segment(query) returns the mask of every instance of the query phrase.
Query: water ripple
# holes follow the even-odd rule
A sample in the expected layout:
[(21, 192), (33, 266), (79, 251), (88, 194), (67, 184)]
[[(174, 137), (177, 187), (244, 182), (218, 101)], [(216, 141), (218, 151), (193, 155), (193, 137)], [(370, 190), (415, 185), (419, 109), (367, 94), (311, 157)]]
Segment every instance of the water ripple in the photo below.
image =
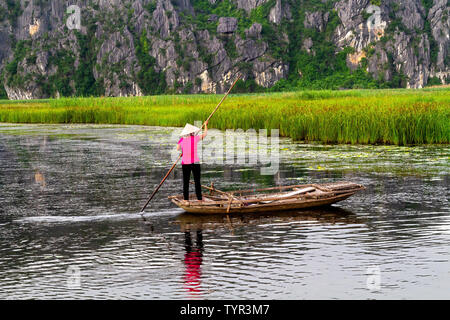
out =
[[(0, 299), (11, 299), (306, 299), (449, 298), (450, 234), (448, 146), (417, 147), (367, 146), (326, 146), (294, 143), (287, 139), (281, 140), (282, 158), (279, 176), (262, 178), (258, 170), (247, 166), (204, 166), (203, 178), (227, 190), (250, 186), (254, 187), (281, 184), (351, 180), (365, 185), (368, 189), (333, 207), (296, 212), (229, 216), (197, 216), (183, 213), (168, 202), (167, 195), (181, 193), (180, 170), (174, 170), (142, 217), (137, 213), (170, 165), (170, 128), (127, 126), (71, 126), (13, 125), (1, 129), (0, 163)], [(381, 290), (370, 290), (367, 285), (369, 271), (379, 268), (381, 279)], [(74, 270), (80, 272), (79, 287), (74, 282)], [(315, 170), (319, 165), (326, 170)]]

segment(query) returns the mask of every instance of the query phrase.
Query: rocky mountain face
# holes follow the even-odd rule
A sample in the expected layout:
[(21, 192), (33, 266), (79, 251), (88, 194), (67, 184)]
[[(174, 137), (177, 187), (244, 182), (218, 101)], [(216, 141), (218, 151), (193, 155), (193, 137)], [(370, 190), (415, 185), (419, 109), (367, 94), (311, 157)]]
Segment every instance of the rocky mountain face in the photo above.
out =
[(195, 0), (80, 0), (76, 1), (40, 0), (0, 0), (0, 91), (11, 99), (27, 99), (79, 95), (125, 96), (164, 93), (223, 93), (239, 71), (243, 76), (243, 86), (249, 88), (281, 87), (285, 84), (319, 87), (324, 83), (330, 83), (330, 87), (358, 87), (355, 77), (362, 77), (371, 84), (420, 88), (430, 83), (445, 83), (450, 81), (450, 0)]

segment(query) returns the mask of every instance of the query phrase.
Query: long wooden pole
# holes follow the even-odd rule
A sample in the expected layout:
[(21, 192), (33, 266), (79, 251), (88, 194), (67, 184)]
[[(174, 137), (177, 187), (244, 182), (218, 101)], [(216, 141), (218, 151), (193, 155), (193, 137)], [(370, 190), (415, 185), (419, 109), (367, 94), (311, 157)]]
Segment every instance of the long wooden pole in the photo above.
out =
[(160, 183), (157, 187), (153, 192), (150, 197), (147, 201), (143, 208), (141, 209), (141, 213), (143, 212), (149, 203), (153, 198), (154, 196), (160, 188), (169, 175), (172, 171), (178, 162), (182, 155), (180, 154), (176, 161), (169, 170)]
[[(155, 190), (153, 192), (148, 200), (141, 210), (142, 214), (150, 202), (158, 191), (169, 175), (175, 167), (182, 155), (183, 154), (180, 154), (175, 162), (169, 170)], [(238, 75), (238, 76), (232, 85), (224, 96), (214, 110), (207, 119), (206, 119), (201, 128), (203, 128), (210, 119), (218, 109), (222, 103), (231, 91), (235, 85), (238, 80), (240, 79), (240, 75)]]

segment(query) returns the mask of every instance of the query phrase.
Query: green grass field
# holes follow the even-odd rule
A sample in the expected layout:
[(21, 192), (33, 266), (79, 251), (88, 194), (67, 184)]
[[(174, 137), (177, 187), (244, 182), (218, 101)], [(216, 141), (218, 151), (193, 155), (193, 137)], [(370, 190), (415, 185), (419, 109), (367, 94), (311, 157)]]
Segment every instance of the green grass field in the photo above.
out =
[[(210, 121), (209, 127), (221, 129), (280, 129), (280, 135), (291, 137), (296, 140), (315, 141), (327, 143), (378, 144), (448, 144), (450, 140), (450, 87), (415, 90), (359, 90), (337, 91), (303, 91), (282, 93), (242, 94), (230, 95)], [(139, 97), (95, 98), (66, 98), (45, 100), (17, 101), (0, 100), (0, 122), (17, 123), (77, 123), (122, 124), (166, 126), (184, 126), (186, 122), (192, 123), (197, 120), (205, 120), (224, 95), (202, 95), (170, 95)]]

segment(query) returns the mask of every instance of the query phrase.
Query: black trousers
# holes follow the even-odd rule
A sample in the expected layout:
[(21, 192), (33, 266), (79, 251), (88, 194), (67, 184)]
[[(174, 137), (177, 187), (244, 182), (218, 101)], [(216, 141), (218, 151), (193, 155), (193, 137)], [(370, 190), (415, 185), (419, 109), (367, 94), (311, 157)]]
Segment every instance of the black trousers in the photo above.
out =
[(202, 196), (200, 178), (201, 171), (200, 166), (200, 164), (196, 163), (198, 164), (184, 164), (182, 165), (183, 177), (183, 192), (184, 200), (189, 200), (189, 184), (191, 172), (192, 171), (193, 173), (195, 185), (195, 189), (196, 195), (198, 200), (202, 200)]

